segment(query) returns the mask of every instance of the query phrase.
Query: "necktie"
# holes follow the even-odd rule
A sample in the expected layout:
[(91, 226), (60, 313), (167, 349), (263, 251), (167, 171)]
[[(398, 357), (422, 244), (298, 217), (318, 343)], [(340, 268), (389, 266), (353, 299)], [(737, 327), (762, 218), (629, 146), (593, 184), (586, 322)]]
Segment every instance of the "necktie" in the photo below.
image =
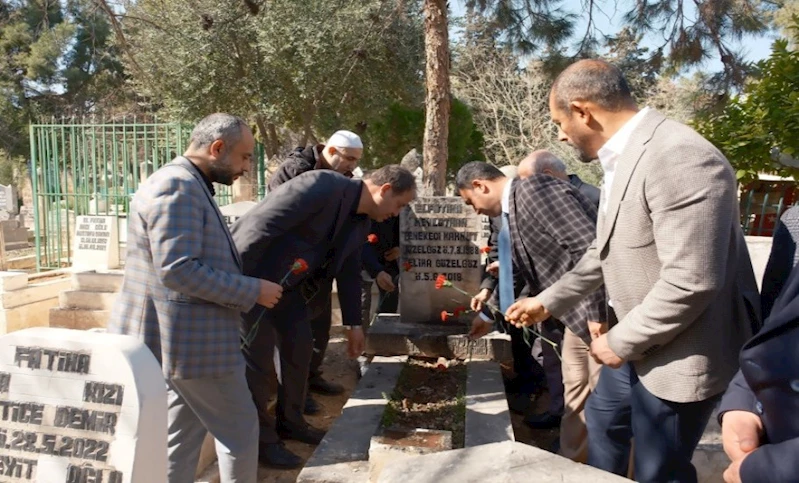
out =
[(499, 299), (500, 309), (504, 314), (507, 309), (514, 301), (513, 276), (513, 271), (511, 249), (511, 242), (509, 226), (509, 214), (502, 212), (502, 224), (498, 239), (499, 257)]

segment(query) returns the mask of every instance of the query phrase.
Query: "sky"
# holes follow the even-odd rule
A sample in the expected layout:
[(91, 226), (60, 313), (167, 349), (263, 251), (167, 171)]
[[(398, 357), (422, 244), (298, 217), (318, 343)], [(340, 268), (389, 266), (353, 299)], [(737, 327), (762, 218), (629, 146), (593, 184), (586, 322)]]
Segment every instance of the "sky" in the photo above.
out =
[[(623, 12), (632, 3), (628, 0), (601, 0), (596, 3), (604, 10), (604, 14), (595, 15), (595, 22), (600, 31), (606, 34), (612, 34), (618, 32), (623, 23)], [(742, 42), (737, 44), (732, 44), (736, 50), (743, 45), (743, 52), (746, 59), (753, 62), (769, 57), (771, 50), (771, 45), (776, 37), (773, 33), (765, 36), (744, 38)], [(464, 0), (450, 0), (451, 16), (465, 16)], [(572, 12), (581, 12), (583, 0), (563, 0), (562, 6), (564, 10)], [(706, 63), (701, 69), (713, 72), (721, 70), (721, 63), (717, 55)], [(575, 32), (583, 32), (587, 24), (587, 18), (582, 18), (576, 25)], [(651, 47), (657, 44), (656, 38), (645, 38), (643, 42), (645, 46)]]

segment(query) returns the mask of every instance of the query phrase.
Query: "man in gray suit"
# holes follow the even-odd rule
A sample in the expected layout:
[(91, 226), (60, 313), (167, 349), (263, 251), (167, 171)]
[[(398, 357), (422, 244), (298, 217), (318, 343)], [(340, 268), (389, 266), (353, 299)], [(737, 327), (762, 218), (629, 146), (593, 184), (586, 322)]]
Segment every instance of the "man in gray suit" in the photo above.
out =
[[(255, 337), (243, 348), (247, 364), (247, 379), (261, 419), (260, 442), (260, 458), (266, 465), (284, 467), (299, 465), (297, 457), (282, 445), (281, 439), (293, 439), (317, 445), (323, 437), (323, 432), (309, 426), (303, 418), (306, 387), (313, 349), (312, 319), (328, 307), (333, 279), (336, 278), (344, 325), (348, 332), (350, 357), (354, 358), (362, 354), (364, 337), (361, 326), (361, 287), (362, 249), (370, 230), (370, 218), (378, 222), (398, 215), (400, 210), (415, 198), (415, 179), (409, 171), (397, 165), (391, 165), (370, 172), (362, 179), (351, 179), (331, 170), (314, 170), (301, 174), (278, 187), (232, 226), (232, 235), (243, 261), (243, 273), (268, 280), (282, 280), (297, 259), (304, 259), (308, 268), (304, 272), (290, 275), (285, 280), (283, 297), (277, 306), (270, 310), (257, 306), (245, 315), (242, 334), (245, 338), (252, 333)], [(276, 344), (271, 334), (276, 334), (280, 356), (281, 376), (275, 422), (266, 412), (269, 396), (266, 378), (272, 359), (271, 347)], [(259, 330), (256, 326), (274, 330)]]
[(648, 108), (639, 111), (622, 74), (617, 68), (603, 61), (585, 60), (571, 65), (556, 79), (550, 95), (550, 112), (559, 129), (559, 139), (576, 147), (584, 161), (599, 158), (604, 174), (596, 240), (577, 265), (556, 283), (535, 297), (517, 302), (507, 310), (506, 317), (521, 326), (561, 314), (603, 283), (619, 322), (591, 342), (591, 355), (603, 365), (597, 387), (587, 404), (588, 464), (622, 475), (626, 473), (631, 436), (635, 437), (634, 467), (635, 479), (644, 482), (694, 482), (698, 479), (690, 459), (714, 407), (737, 369), (737, 352), (759, 324), (757, 286), (739, 222), (735, 173), (721, 153), (694, 131)]
[(226, 114), (213, 114), (200, 121), (192, 132), (189, 147), (185, 154), (157, 171), (142, 184), (131, 202), (128, 224), (128, 246), (123, 284), (108, 324), (108, 332), (136, 336), (148, 346), (162, 366), (168, 390), (168, 482), (173, 483), (193, 483), (203, 437), (208, 430), (215, 438), (222, 482), (255, 483), (257, 467), (257, 414), (247, 389), (239, 338), (240, 313), (258, 304), (273, 308), (283, 293), (279, 284), (242, 275), (241, 262), (226, 225), (214, 199), (213, 182), (229, 185), (247, 170), (254, 151), (254, 137), (243, 119)]

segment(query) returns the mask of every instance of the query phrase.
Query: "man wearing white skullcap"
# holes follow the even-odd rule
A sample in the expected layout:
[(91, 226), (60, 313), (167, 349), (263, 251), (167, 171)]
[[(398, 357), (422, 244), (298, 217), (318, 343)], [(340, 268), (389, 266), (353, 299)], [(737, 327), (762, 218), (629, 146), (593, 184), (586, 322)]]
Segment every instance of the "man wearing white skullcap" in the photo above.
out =
[(281, 184), (305, 172), (315, 169), (330, 169), (351, 178), (363, 154), (363, 145), (359, 136), (351, 131), (339, 130), (329, 137), (326, 144), (296, 148), (286, 159), (271, 177), (268, 186), (270, 191), (274, 189)]

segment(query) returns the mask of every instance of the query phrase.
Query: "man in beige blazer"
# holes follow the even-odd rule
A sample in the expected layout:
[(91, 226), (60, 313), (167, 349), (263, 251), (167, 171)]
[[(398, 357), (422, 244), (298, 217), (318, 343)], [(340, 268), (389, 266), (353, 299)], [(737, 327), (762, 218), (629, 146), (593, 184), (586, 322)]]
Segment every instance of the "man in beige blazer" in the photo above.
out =
[(739, 222), (735, 174), (723, 155), (711, 144), (687, 126), (667, 119), (652, 108), (638, 109), (620, 70), (604, 61), (584, 60), (571, 65), (555, 81), (550, 96), (550, 115), (559, 128), (558, 138), (576, 148), (585, 162), (598, 158), (605, 172), (595, 242), (572, 270), (536, 297), (518, 301), (506, 311), (506, 318), (518, 325), (529, 325), (552, 316), (558, 317), (603, 283), (619, 322), (591, 342), (591, 355), (604, 365), (597, 387), (586, 405), (589, 465), (622, 475), (626, 474), (631, 436), (635, 436), (634, 469), (636, 480), (643, 482), (694, 482), (698, 479), (690, 459), (714, 407), (737, 369), (737, 352), (759, 324), (757, 286)]

